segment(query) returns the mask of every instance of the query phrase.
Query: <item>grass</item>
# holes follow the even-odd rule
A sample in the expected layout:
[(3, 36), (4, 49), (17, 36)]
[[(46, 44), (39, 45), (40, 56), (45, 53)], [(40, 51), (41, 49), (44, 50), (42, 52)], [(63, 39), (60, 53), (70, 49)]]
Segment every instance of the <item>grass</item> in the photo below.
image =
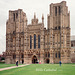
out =
[(59, 64), (32, 64), (27, 66), (21, 67), (20, 67), (8, 70), (2, 71), (0, 71), (0, 75), (75, 75), (75, 66), (72, 65), (75, 65), (75, 64), (62, 64), (62, 66), (59, 66)]
[[(14, 64), (4, 64), (0, 63), (0, 68), (4, 68), (13, 66), (17, 66)], [(19, 63), (19, 65), (20, 65), (20, 64)]]

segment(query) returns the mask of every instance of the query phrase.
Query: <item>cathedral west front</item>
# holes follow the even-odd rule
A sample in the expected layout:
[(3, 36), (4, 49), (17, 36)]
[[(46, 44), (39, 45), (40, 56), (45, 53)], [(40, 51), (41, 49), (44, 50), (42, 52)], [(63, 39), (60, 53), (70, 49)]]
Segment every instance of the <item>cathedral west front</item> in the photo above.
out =
[(6, 58), (5, 62), (8, 64), (14, 64), (17, 60), (20, 63), (29, 64), (33, 64), (40, 61), (42, 64), (47, 63), (59, 63), (60, 60), (63, 63), (71, 63), (70, 54), (71, 45), (70, 40), (70, 12), (68, 11), (68, 7), (66, 5), (66, 1), (62, 1), (61, 3), (54, 3), (56, 4), (51, 3), (50, 6), (50, 11), (47, 17), (47, 30), (44, 26), (44, 15), (41, 16), (42, 21), (40, 24), (38, 18), (36, 18), (36, 14), (34, 14), (34, 18), (31, 20), (31, 24), (28, 24), (28, 22), (27, 18), (26, 13), (24, 13), (22, 9), (20, 9), (13, 11), (9, 10), (9, 17), (6, 23)]

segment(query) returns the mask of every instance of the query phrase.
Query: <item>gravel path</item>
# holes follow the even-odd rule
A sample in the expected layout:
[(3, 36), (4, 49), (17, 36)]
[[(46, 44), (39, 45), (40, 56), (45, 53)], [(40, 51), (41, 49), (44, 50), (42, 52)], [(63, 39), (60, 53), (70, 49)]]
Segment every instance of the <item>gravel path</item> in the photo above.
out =
[(74, 66), (75, 66), (75, 65), (71, 65)]
[(11, 67), (1, 68), (0, 71), (6, 70), (14, 68), (21, 67), (29, 65), (30, 64), (25, 64), (25, 65), (13, 66)]

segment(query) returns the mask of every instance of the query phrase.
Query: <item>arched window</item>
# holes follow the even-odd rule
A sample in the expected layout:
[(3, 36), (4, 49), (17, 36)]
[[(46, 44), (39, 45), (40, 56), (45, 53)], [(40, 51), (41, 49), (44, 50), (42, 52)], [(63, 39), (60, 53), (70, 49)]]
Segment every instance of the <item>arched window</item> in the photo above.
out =
[(47, 57), (47, 53), (45, 53), (45, 57)]
[(38, 48), (40, 48), (40, 35), (38, 35)]
[(34, 33), (34, 49), (36, 49), (36, 35)]
[(13, 13), (13, 19), (15, 22), (15, 13)]
[(24, 54), (21, 54), (21, 58), (24, 58)]
[(60, 31), (60, 26), (58, 28)]
[(55, 55), (56, 59), (57, 57), (57, 52)]
[(71, 44), (71, 47), (73, 47), (73, 44)]
[(16, 59), (16, 55), (14, 53), (13, 58), (14, 59)]
[(57, 7), (55, 7), (55, 16), (57, 16)]
[(57, 30), (57, 27), (55, 27), (55, 30)]
[(16, 13), (16, 18), (18, 18), (18, 13)]
[(30, 34), (30, 49), (32, 49), (32, 36)]

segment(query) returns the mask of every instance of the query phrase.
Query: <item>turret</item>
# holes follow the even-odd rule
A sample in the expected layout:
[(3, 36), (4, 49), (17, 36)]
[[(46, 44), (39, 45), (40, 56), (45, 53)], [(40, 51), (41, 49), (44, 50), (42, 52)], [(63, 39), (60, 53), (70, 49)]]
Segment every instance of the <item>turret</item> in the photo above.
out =
[(44, 25), (44, 15), (42, 13), (42, 22)]
[(32, 23), (33, 25), (38, 24), (38, 19), (36, 18), (36, 14), (34, 12), (34, 19), (32, 19)]

